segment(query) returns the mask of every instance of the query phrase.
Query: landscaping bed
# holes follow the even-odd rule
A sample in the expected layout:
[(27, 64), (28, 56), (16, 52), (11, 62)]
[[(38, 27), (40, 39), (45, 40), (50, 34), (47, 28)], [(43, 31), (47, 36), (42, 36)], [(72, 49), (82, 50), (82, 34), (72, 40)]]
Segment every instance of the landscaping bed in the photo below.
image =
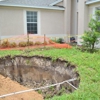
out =
[(44, 47), (48, 47), (63, 48), (73, 48), (68, 44), (64, 43), (64, 44), (57, 43), (48, 38), (44, 36), (45, 37), (41, 36), (38, 36), (30, 34), (28, 35), (22, 35), (9, 38), (5, 39), (2, 39), (0, 43), (0, 50), (22, 50), (26, 48), (35, 48)]

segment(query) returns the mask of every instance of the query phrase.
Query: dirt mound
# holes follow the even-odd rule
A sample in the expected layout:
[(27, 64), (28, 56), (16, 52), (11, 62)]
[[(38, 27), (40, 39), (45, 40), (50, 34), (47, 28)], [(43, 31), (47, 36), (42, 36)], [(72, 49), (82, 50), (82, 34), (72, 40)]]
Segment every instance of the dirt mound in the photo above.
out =
[[(25, 87), (21, 85), (20, 85), (16, 82), (11, 80), (10, 78), (6, 78), (0, 75), (0, 95), (8, 94), (14, 92), (23, 91), (21, 90), (26, 90), (29, 89)], [(7, 97), (3, 98), (0, 98), (0, 100), (43, 100), (43, 97), (39, 94), (38, 93), (33, 91), (34, 92), (31, 92), (20, 94)]]

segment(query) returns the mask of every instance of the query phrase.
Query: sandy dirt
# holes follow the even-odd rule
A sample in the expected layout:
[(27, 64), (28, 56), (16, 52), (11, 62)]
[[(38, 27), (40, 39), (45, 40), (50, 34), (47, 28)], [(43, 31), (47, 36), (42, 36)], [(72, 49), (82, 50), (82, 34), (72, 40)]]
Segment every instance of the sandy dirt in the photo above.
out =
[[(6, 78), (1, 75), (0, 76), (0, 95), (9, 94), (9, 93), (21, 91), (29, 89), (30, 88), (27, 88), (14, 81), (13, 82), (10, 78)], [(15, 95), (3, 98), (0, 98), (0, 100), (43, 100), (43, 99), (42, 95), (41, 95), (34, 91), (31, 92), (20, 94)]]

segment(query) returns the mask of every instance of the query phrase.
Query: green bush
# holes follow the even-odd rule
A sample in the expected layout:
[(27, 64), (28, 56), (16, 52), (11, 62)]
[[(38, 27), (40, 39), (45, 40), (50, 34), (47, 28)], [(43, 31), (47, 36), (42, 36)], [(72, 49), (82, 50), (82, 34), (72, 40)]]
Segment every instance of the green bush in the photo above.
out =
[(65, 42), (63, 38), (59, 38), (57, 39), (52, 39), (53, 42), (60, 43), (64, 43)]
[(98, 10), (95, 12), (95, 16), (93, 19), (92, 17), (89, 23), (89, 31), (85, 31), (84, 35), (82, 36), (83, 42), (82, 43), (84, 49), (85, 47), (85, 49), (90, 51), (94, 51), (95, 47), (96, 46), (94, 45), (99, 43), (98, 39), (100, 36), (100, 23), (99, 18), (100, 14), (100, 10)]
[(59, 38), (55, 41), (58, 43), (64, 43), (65, 42), (63, 38)]

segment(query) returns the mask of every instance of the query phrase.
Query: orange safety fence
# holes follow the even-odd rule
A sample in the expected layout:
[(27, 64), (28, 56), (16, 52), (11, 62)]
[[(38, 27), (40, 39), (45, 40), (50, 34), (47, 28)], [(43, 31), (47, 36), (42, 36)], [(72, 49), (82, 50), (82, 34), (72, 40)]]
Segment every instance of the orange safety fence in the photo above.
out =
[[(49, 46), (56, 48), (72, 48), (70, 45), (65, 43), (66, 44), (61, 44), (53, 42), (52, 40), (44, 35), (44, 36), (37, 35), (29, 34), (29, 41), (32, 41), (33, 43), (40, 42), (40, 44), (38, 45), (34, 45), (29, 47), (31, 48), (35, 48), (39, 47), (44, 46), (44, 45), (48, 47), (48, 46), (51, 47)], [(15, 36), (10, 38), (2, 39), (1, 41), (1, 45), (3, 41), (9, 41), (9, 43), (15, 42), (17, 45), (21, 42), (27, 42), (28, 38), (27, 39), (27, 35), (17, 35), (19, 36)], [(1, 50), (6, 49), (12, 49), (10, 48), (12, 47), (8, 47), (2, 48), (2, 45), (0, 48)], [(16, 48), (14, 49), (18, 49), (19, 47), (18, 45), (17, 48)], [(19, 48), (21, 49), (25, 49), (26, 48)], [(12, 48), (13, 50), (14, 48)]]

